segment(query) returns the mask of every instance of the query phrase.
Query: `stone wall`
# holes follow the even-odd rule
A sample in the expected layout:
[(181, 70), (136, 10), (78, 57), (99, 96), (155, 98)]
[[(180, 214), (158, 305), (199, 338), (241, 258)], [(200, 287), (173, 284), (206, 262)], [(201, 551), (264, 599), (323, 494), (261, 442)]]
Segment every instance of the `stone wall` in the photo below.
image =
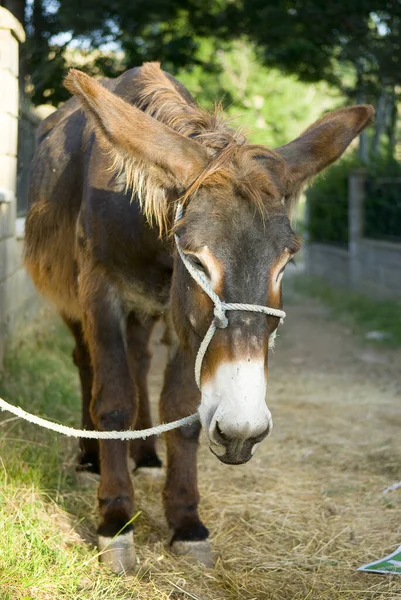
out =
[(306, 245), (306, 269), (311, 275), (324, 278), (333, 285), (347, 286), (376, 298), (388, 298), (401, 299), (401, 243), (396, 243), (364, 238), (363, 234), (364, 224), (364, 194), (366, 174), (362, 169), (351, 173), (349, 180), (349, 239), (348, 248), (340, 248), (333, 245), (318, 243), (310, 243)]
[(314, 276), (324, 278), (334, 285), (345, 286), (349, 286), (349, 253), (347, 249), (325, 244), (311, 243), (306, 247), (306, 266), (308, 273)]
[(360, 275), (361, 287), (363, 291), (378, 297), (396, 297), (401, 298), (401, 244), (394, 243), (376, 240), (362, 239), (360, 243), (361, 250), (360, 255)]
[(3, 361), (5, 347), (11, 333), (14, 335), (30, 321), (40, 306), (40, 301), (27, 274), (22, 267), (23, 223), (17, 223), (17, 156), (18, 132), (19, 88), (18, 79), (19, 45), (26, 38), (22, 27), (9, 11), (0, 6), (0, 369)]

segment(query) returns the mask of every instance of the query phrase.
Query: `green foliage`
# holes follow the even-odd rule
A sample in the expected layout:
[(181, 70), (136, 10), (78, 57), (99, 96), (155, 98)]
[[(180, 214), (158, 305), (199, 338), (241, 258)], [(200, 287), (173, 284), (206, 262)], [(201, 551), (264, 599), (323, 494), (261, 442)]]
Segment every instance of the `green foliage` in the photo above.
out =
[(200, 61), (209, 63), (209, 72), (205, 72), (201, 66), (179, 71), (176, 76), (196, 97), (202, 106), (212, 107), (216, 100), (221, 100), (225, 112), (232, 121), (232, 127), (241, 127), (253, 142), (275, 147), (287, 143), (298, 135), (328, 108), (333, 108), (339, 97), (338, 93), (325, 84), (306, 84), (297, 80), (295, 76), (285, 76), (275, 69), (262, 66), (252, 45), (243, 39), (223, 46), (216, 52), (213, 40), (209, 39), (201, 42), (199, 46)]
[[(152, 591), (153, 586), (141, 583), (141, 575), (129, 578), (119, 578), (99, 567), (97, 549), (83, 540), (93, 538), (97, 520), (95, 488), (84, 489), (76, 485), (73, 473), (78, 446), (77, 441), (31, 425), (2, 412), (0, 418), (0, 600), (48, 600), (52, 599), (97, 600), (119, 600), (156, 598)], [(65, 326), (53, 317), (47, 317), (40, 332), (26, 332), (25, 340), (7, 354), (3, 371), (0, 376), (0, 396), (29, 411), (72, 426), (80, 426), (80, 396), (77, 372), (71, 358), (73, 341)], [(167, 600), (167, 595), (161, 594), (156, 597)]]
[(308, 204), (308, 232), (310, 241), (340, 244), (348, 244), (348, 177), (351, 169), (360, 165), (354, 155), (348, 155), (332, 166), (316, 180), (314, 184), (307, 192)]
[(373, 176), (367, 180), (364, 210), (364, 235), (369, 238), (400, 242), (401, 238), (401, 196), (400, 192), (401, 180), (401, 164), (392, 160), (385, 161), (379, 161), (374, 167), (373, 172)]
[[(351, 170), (364, 167), (355, 153), (351, 153), (327, 170), (325, 174), (320, 176), (308, 192), (308, 232), (310, 241), (315, 242), (333, 243), (343, 245), (348, 244), (348, 178)], [(401, 180), (401, 164), (389, 157), (381, 157), (367, 170), (366, 199), (364, 209), (364, 235), (376, 239), (401, 239), (401, 197), (399, 192)], [(398, 181), (391, 181), (392, 178), (398, 178)]]
[[(34, 103), (50, 102), (57, 105), (69, 96), (61, 84), (69, 66), (67, 59), (75, 54), (86, 53), (85, 70), (90, 74), (102, 74), (108, 76), (116, 76), (127, 69), (141, 64), (145, 61), (161, 60), (167, 71), (176, 72), (179, 68), (202, 64), (204, 70), (208, 72), (208, 62), (202, 62), (198, 55), (199, 40), (217, 33), (212, 26), (220, 10), (226, 4), (225, 0), (192, 0), (188, 3), (181, 0), (137, 0), (131, 3), (120, 0), (101, 1), (97, 0), (87, 0), (84, 4), (79, 0), (33, 0), (33, 10), (28, 12), (27, 32), (28, 36), (25, 52), (24, 69)], [(214, 44), (219, 46), (220, 38), (216, 35)]]
[[(401, 22), (401, 4), (396, 0), (362, 0), (327, 2), (319, 0), (290, 0), (286, 2), (271, 2), (267, 3), (263, 0), (244, 0), (243, 9), (239, 22), (243, 19), (252, 38), (261, 48), (265, 62), (280, 67), (289, 73), (298, 73), (302, 80), (309, 81), (326, 80), (347, 92), (337, 67), (340, 63), (354, 69), (359, 90), (375, 96), (383, 83), (394, 85), (400, 82), (401, 47), (399, 41)], [(355, 88), (348, 91), (355, 95)]]

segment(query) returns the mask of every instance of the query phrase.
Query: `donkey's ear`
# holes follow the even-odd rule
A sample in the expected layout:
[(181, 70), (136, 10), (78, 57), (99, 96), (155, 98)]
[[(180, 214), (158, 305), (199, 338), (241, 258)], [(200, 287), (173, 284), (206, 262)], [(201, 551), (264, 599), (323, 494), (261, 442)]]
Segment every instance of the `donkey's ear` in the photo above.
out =
[(207, 165), (207, 155), (205, 149), (196, 141), (186, 138), (111, 92), (94, 79), (80, 71), (71, 68), (64, 82), (65, 87), (72, 93), (79, 97), (87, 114), (91, 117), (96, 129), (100, 132), (119, 158), (125, 162), (136, 161), (151, 172), (159, 185), (171, 188), (175, 187), (181, 190), (189, 186)]
[(352, 107), (342, 108), (327, 114), (308, 128), (301, 136), (288, 144), (275, 150), (284, 158), (287, 168), (285, 187), (285, 201), (289, 210), (290, 210), (305, 183), (340, 157), (353, 139), (367, 126), (372, 122), (374, 114), (374, 106), (366, 105), (359, 105)]

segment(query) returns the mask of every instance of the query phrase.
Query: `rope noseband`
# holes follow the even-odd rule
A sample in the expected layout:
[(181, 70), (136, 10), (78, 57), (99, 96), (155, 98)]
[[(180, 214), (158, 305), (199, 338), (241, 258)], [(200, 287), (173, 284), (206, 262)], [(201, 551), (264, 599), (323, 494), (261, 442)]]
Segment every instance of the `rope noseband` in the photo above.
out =
[[(175, 239), (178, 253), (183, 263), (190, 274), (212, 301), (214, 305), (214, 317), (200, 345), (195, 362), (195, 380), (200, 390), (202, 363), (208, 347), (217, 329), (225, 329), (228, 325), (228, 319), (225, 311), (238, 310), (263, 313), (280, 318), (280, 324), (284, 320), (286, 313), (281, 310), (253, 304), (231, 303), (226, 303), (219, 298), (210, 285), (206, 277), (192, 265), (180, 247), (179, 238), (176, 234)], [(187, 426), (198, 421), (200, 416), (196, 413), (173, 422), (159, 425), (145, 430), (109, 431), (96, 431), (80, 430), (55, 423), (29, 413), (18, 407), (12, 405), (0, 398), (0, 410), (10, 412), (20, 418), (39, 426), (70, 437), (93, 439), (118, 439), (123, 440), (144, 439), (152, 435), (157, 435), (180, 427)], [(182, 205), (179, 203), (176, 216), (176, 222), (182, 218)], [(276, 330), (269, 338), (269, 347), (273, 346)]]
[[(217, 329), (225, 329), (228, 325), (228, 319), (226, 315), (226, 311), (237, 310), (262, 313), (280, 318), (280, 325), (284, 320), (286, 313), (282, 310), (260, 305), (239, 303), (227, 303), (221, 300), (219, 296), (215, 293), (206, 277), (197, 269), (193, 265), (188, 259), (180, 246), (179, 238), (176, 233), (174, 237), (179, 256), (191, 276), (209, 297), (212, 301), (214, 305), (214, 317), (200, 345), (195, 362), (195, 380), (199, 389), (201, 389), (201, 373), (203, 360), (209, 345)], [(176, 223), (182, 218), (183, 208), (181, 204), (178, 204), (175, 221)], [(276, 329), (269, 339), (269, 348), (273, 348), (276, 335)]]

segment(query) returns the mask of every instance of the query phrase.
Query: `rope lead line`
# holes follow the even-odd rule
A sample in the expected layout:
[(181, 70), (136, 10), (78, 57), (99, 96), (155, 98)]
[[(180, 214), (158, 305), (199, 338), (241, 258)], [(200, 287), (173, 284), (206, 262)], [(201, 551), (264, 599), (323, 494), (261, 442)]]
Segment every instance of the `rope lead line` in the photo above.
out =
[[(259, 305), (236, 303), (225, 303), (214, 291), (207, 280), (189, 261), (180, 247), (179, 238), (175, 234), (175, 240), (178, 253), (185, 267), (193, 278), (214, 303), (214, 317), (200, 345), (195, 362), (195, 378), (198, 388), (201, 389), (201, 372), (203, 360), (209, 345), (217, 329), (225, 329), (228, 325), (228, 319), (225, 311), (237, 310), (262, 313), (279, 318), (281, 324), (287, 314), (282, 310)], [(29, 422), (67, 436), (78, 438), (112, 440), (124, 440), (145, 439), (152, 435), (158, 435), (177, 428), (191, 425), (199, 420), (199, 414), (195, 413), (187, 417), (165, 424), (160, 424), (154, 427), (143, 430), (111, 431), (97, 431), (81, 430), (55, 423), (29, 413), (19, 407), (13, 406), (0, 398), (0, 410), (10, 412), (16, 416)], [(182, 216), (183, 209), (181, 204), (177, 206), (176, 223)], [(273, 347), (276, 330), (269, 339), (269, 347)]]
[(144, 439), (152, 435), (159, 435), (168, 431), (184, 426), (188, 426), (198, 421), (199, 417), (198, 412), (189, 416), (173, 422), (165, 424), (161, 424), (151, 428), (142, 430), (112, 431), (97, 431), (81, 430), (55, 423), (31, 414), (21, 408), (12, 405), (0, 398), (0, 410), (7, 411), (22, 419), (39, 426), (70, 437), (91, 439), (114, 440), (125, 440)]

